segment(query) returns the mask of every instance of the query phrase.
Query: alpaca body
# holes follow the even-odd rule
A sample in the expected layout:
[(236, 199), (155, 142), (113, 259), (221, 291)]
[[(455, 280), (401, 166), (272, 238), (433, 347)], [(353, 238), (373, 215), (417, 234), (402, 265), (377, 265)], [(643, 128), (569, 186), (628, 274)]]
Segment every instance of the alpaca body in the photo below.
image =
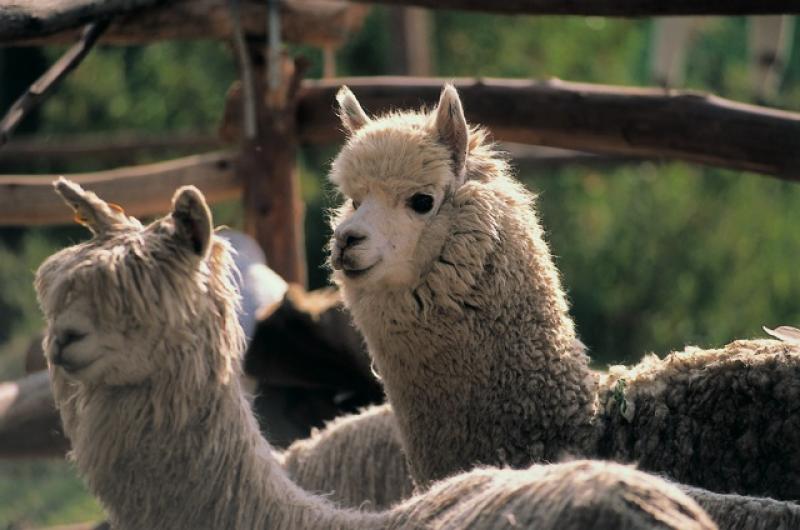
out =
[[(285, 451), (282, 462), (288, 474), (306, 490), (322, 493), (328, 499), (341, 505), (371, 509), (384, 509), (408, 498), (414, 487), (413, 481), (407, 471), (406, 457), (402, 450), (398, 430), (391, 407), (385, 405), (371, 408), (361, 413), (338, 418), (308, 439), (296, 442)], [(789, 530), (800, 527), (800, 505), (793, 502), (720, 493), (676, 483), (677, 487), (705, 510), (721, 530)]]
[[(779, 353), (764, 353), (769, 362), (751, 362), (744, 358), (727, 361), (724, 355), (691, 352), (695, 361), (650, 363), (631, 370), (626, 379), (634, 416), (631, 424), (623, 424), (610, 404), (616, 382), (593, 373), (576, 337), (559, 277), (532, 206), (533, 197), (509, 176), (508, 164), (486, 143), (483, 131), (468, 129), (455, 89), (444, 89), (438, 106), (430, 115), (411, 112), (369, 119), (349, 91), (339, 95), (341, 114), (350, 137), (332, 165), (330, 180), (348, 197), (335, 218), (331, 261), (345, 301), (365, 339), (393, 407), (415, 482), (422, 484), (477, 465), (525, 466), (535, 462), (554, 462), (566, 455), (613, 457), (704, 488), (785, 499), (800, 498), (800, 450), (795, 389), (800, 362), (800, 348), (782, 345)], [(768, 433), (785, 435), (787, 443), (778, 449)], [(691, 378), (677, 368), (695, 364)], [(738, 403), (723, 405), (732, 395)]]
[[(740, 492), (791, 500), (800, 499), (800, 353), (800, 347), (773, 340), (740, 340), (719, 349), (703, 350), (695, 348), (671, 354), (661, 361), (653, 356), (630, 368), (615, 367), (603, 379), (600, 392), (603, 409), (601, 419), (603, 434), (597, 455), (621, 461), (635, 461), (643, 469), (664, 471), (677, 481), (721, 492)], [(624, 400), (630, 409), (627, 415), (622, 413), (618, 389), (620, 380), (624, 380)]]
[(253, 530), (470, 529), (485, 530), (502, 528), (577, 529), (592, 525), (625, 529), (712, 529), (716, 527), (698, 506), (670, 483), (618, 464), (580, 461), (552, 466), (534, 466), (525, 470), (480, 469), (436, 483), (430, 490), (384, 512), (370, 513), (336, 507), (325, 499), (305, 492), (290, 480), (262, 435), (239, 382), (243, 332), (236, 320), (237, 295), (232, 278), (233, 268), (227, 245), (213, 234), (210, 212), (200, 192), (190, 186), (177, 191), (170, 215), (146, 227), (73, 184), (61, 179), (55, 188), (96, 235), (93, 239), (53, 255), (38, 269), (36, 281), (37, 295), (48, 324), (44, 344), (56, 402), (73, 449), (70, 454), (84, 480), (108, 512), (111, 525), (118, 530), (211, 529)]

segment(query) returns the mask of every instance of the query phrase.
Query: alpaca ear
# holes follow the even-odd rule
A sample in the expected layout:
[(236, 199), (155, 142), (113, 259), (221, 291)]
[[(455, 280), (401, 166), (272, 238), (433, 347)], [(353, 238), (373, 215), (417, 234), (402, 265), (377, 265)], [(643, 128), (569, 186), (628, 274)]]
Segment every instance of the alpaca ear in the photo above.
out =
[(433, 114), (433, 130), (439, 136), (439, 141), (451, 151), (455, 174), (459, 183), (463, 182), (468, 142), (468, 129), (459, 95), (453, 85), (447, 84), (442, 90), (439, 102)]
[(336, 97), (338, 105), (338, 113), (343, 125), (351, 135), (365, 125), (370, 122), (370, 119), (362, 108), (355, 96), (347, 86), (342, 86), (339, 90)]
[(80, 185), (61, 177), (54, 184), (55, 190), (75, 212), (75, 221), (85, 226), (96, 235), (102, 235), (113, 227), (122, 224), (130, 224), (127, 217), (119, 206), (107, 203), (101, 199), (93, 192), (84, 190)]
[(201, 192), (195, 186), (183, 186), (173, 196), (171, 217), (174, 225), (174, 237), (188, 250), (199, 257), (205, 258), (210, 247), (213, 229), (211, 212)]

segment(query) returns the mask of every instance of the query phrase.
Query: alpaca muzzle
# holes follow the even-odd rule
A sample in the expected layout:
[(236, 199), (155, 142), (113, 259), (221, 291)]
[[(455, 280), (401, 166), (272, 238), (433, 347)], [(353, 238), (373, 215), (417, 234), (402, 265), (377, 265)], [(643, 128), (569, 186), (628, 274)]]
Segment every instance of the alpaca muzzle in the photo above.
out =
[(73, 344), (78, 342), (86, 337), (86, 333), (80, 332), (70, 329), (57, 332), (53, 340), (54, 352), (52, 356), (51, 361), (54, 365), (59, 366), (68, 371), (72, 371), (83, 366), (78, 366), (67, 357), (65, 355), (66, 348)]

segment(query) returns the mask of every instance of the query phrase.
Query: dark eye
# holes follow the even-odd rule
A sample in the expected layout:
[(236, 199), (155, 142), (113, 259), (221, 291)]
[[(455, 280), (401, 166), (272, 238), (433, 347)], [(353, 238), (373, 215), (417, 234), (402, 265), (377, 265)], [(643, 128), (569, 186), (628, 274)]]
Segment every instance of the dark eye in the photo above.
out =
[(360, 202), (353, 199), (351, 202), (352, 202), (352, 206), (354, 210), (357, 210), (359, 208), (360, 204)]
[(422, 214), (429, 212), (433, 208), (434, 202), (433, 196), (426, 194), (421, 193), (417, 193), (410, 198), (408, 202), (409, 207), (413, 209), (416, 212)]

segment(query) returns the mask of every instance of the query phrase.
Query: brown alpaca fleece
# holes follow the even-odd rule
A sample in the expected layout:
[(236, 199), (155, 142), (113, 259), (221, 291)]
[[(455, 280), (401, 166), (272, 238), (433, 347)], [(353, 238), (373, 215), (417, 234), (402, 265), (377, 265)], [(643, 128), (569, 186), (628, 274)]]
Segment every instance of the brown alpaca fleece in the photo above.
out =
[(48, 325), (44, 343), (56, 401), (72, 448), (71, 457), (89, 487), (106, 509), (115, 530), (307, 529), (497, 529), (501, 528), (578, 529), (593, 525), (605, 528), (646, 529), (710, 529), (716, 526), (696, 504), (669, 483), (619, 464), (583, 461), (524, 469), (480, 469), (434, 484), (430, 490), (383, 512), (373, 513), (341, 508), (298, 487), (285, 473), (262, 435), (239, 381), (243, 334), (235, 315), (237, 296), (227, 244), (213, 235), (209, 208), (197, 188), (185, 187), (176, 193), (171, 214), (145, 227), (68, 181), (60, 180), (56, 188), (97, 236), (92, 240), (63, 250), (47, 259), (37, 272), (36, 289)]
[[(559, 277), (534, 210), (532, 196), (511, 178), (507, 163), (487, 143), (481, 130), (468, 130), (455, 89), (445, 87), (438, 108), (429, 114), (409, 112), (346, 123), (351, 135), (332, 165), (330, 179), (347, 198), (335, 217), (330, 261), (345, 301), (365, 339), (394, 410), (413, 477), (420, 485), (477, 465), (526, 466), (533, 462), (554, 462), (566, 455), (638, 461), (642, 469), (663, 473), (675, 480), (717, 491), (800, 499), (800, 432), (797, 408), (800, 385), (800, 347), (773, 342), (764, 343), (765, 351), (737, 356), (691, 350), (687, 360), (648, 361), (599, 385), (600, 375), (593, 372), (576, 336)], [(344, 88), (339, 97), (343, 115), (366, 117), (352, 94)], [(461, 147), (445, 133), (459, 126), (469, 137), (465, 158), (451, 152)], [(613, 404), (619, 392), (631, 396), (624, 421)], [(614, 393), (618, 379), (625, 379), (626, 389)], [(750, 350), (746, 342), (730, 348)]]

